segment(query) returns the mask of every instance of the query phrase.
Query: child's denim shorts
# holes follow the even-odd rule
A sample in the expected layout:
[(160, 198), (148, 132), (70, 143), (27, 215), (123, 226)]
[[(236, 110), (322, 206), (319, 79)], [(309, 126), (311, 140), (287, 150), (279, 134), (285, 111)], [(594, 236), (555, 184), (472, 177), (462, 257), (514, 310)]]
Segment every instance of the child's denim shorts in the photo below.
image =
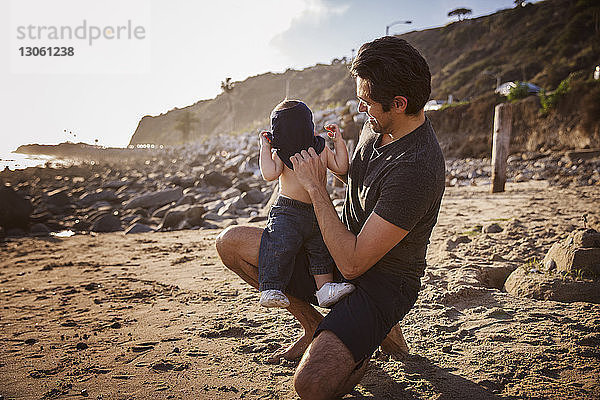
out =
[(294, 268), (296, 256), (302, 249), (307, 253), (309, 261), (309, 271), (311, 275), (323, 274), (333, 272), (334, 262), (326, 247), (322, 237), (312, 205), (280, 195), (270, 210), (267, 225), (262, 235), (259, 252), (259, 291), (275, 289), (284, 291), (291, 279)]

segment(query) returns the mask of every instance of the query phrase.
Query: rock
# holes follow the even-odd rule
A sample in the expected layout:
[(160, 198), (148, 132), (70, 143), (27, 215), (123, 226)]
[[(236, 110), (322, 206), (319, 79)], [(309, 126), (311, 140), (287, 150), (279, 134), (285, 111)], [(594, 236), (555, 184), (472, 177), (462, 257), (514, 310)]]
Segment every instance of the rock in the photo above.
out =
[(6, 229), (13, 228), (23, 228), (27, 226), (29, 222), (29, 217), (33, 211), (33, 207), (30, 200), (25, 198), (18, 193), (10, 186), (2, 186), (0, 189), (0, 225)]
[(455, 249), (459, 244), (467, 243), (471, 242), (471, 238), (470, 240), (469, 237), (465, 235), (460, 235), (462, 236), (454, 236), (447, 240), (446, 245), (446, 251), (451, 251)]
[(600, 233), (593, 229), (581, 229), (573, 232), (569, 235), (572, 239), (567, 238), (566, 242), (577, 248), (600, 248)]
[(35, 223), (41, 223), (54, 218), (52, 213), (45, 211), (43, 212), (37, 213), (30, 215), (30, 222)]
[(123, 179), (117, 180), (109, 181), (102, 184), (101, 187), (103, 188), (118, 189), (124, 186), (128, 186), (132, 184), (134, 182), (133, 181), (126, 178), (121, 178)]
[(600, 277), (600, 233), (592, 229), (580, 229), (570, 233), (564, 241), (554, 243), (546, 255), (543, 261), (543, 265), (548, 271), (554, 268), (558, 271), (573, 275), (581, 274), (591, 277)]
[(220, 216), (222, 216), (226, 214), (235, 215), (236, 213), (236, 207), (231, 203), (229, 203), (220, 208), (217, 213)]
[(188, 204), (195, 204), (196, 202), (196, 198), (194, 195), (190, 194), (186, 194), (178, 200), (175, 204), (175, 206), (178, 206)]
[(72, 225), (71, 229), (78, 231), (86, 231), (90, 228), (91, 224), (89, 221), (80, 220), (76, 220), (74, 224)]
[(88, 345), (84, 342), (78, 342), (76, 346), (76, 349), (82, 351), (80, 350), (84, 350), (88, 348)]
[(262, 202), (264, 199), (264, 194), (260, 191), (257, 189), (252, 189), (242, 194), (241, 198), (247, 205), (263, 203)]
[(207, 213), (203, 215), (203, 219), (206, 221), (208, 220), (217, 221), (221, 221), (226, 218), (214, 212), (207, 212)]
[(169, 229), (176, 228), (185, 218), (185, 213), (188, 207), (186, 206), (178, 206), (180, 207), (175, 207), (171, 209), (166, 213), (160, 226), (160, 229), (165, 229), (165, 228)]
[(124, 233), (127, 234), (132, 234), (149, 232), (153, 232), (155, 230), (154, 229), (144, 224), (140, 223), (134, 223), (126, 229)]
[(201, 226), (203, 223), (203, 216), (206, 212), (206, 211), (204, 207), (199, 205), (194, 205), (187, 210), (185, 215), (187, 220), (190, 224), (192, 226)]
[(195, 206), (184, 205), (176, 207), (169, 210), (165, 215), (161, 225), (161, 229), (165, 228), (169, 228), (171, 229), (180, 227), (182, 222), (186, 219), (190, 226), (201, 226), (203, 221), (202, 216), (205, 212), (204, 207), (197, 205)]
[(267, 216), (261, 215), (257, 215), (255, 216), (251, 216), (253, 217), (249, 218), (247, 222), (249, 223), (262, 222), (267, 220), (268, 219)]
[(217, 211), (226, 204), (221, 200), (215, 200), (217, 201), (213, 201), (205, 203), (203, 205), (206, 210), (213, 210)]
[(110, 190), (97, 190), (99, 191), (84, 194), (79, 198), (78, 203), (82, 206), (86, 207), (99, 202), (117, 202), (121, 199), (116, 195), (114, 191)]
[(484, 225), (482, 228), (482, 232), (485, 233), (498, 233), (503, 231), (503, 229), (496, 223), (492, 223), (490, 224)]
[(237, 196), (239, 196), (243, 193), (240, 190), (234, 187), (232, 187), (228, 189), (221, 193), (221, 198), (222, 200), (226, 200)]
[(30, 227), (30, 233), (36, 235), (48, 235), (50, 232), (49, 228), (44, 224), (40, 223), (36, 223)]
[(514, 296), (530, 298), (541, 300), (549, 300), (563, 302), (589, 302), (600, 304), (600, 281), (587, 280), (583, 279), (573, 279), (572, 277), (554, 273), (530, 272), (529, 267), (521, 266), (510, 274), (504, 285), (504, 290), (508, 293)]
[(220, 173), (215, 171), (211, 171), (202, 177), (205, 182), (209, 185), (220, 187), (231, 187), (232, 183), (229, 178)]
[(132, 199), (125, 203), (124, 209), (131, 209), (140, 207), (145, 208), (156, 207), (160, 207), (166, 204), (179, 200), (183, 195), (183, 190), (181, 187), (177, 187), (177, 188), (154, 192), (138, 196)]
[(242, 198), (242, 196), (237, 196), (225, 202), (227, 204), (231, 204), (238, 210), (244, 209), (244, 208), (248, 207), (248, 205)]
[(46, 204), (58, 208), (62, 208), (71, 204), (71, 199), (68, 195), (68, 189), (63, 188), (59, 189), (47, 193), (47, 197), (45, 200)]
[(595, 158), (600, 157), (600, 149), (586, 149), (582, 150), (566, 151), (565, 155), (570, 161), (575, 162), (579, 160), (589, 160)]
[(122, 228), (120, 219), (116, 216), (112, 214), (106, 214), (95, 220), (96, 221), (92, 224), (91, 231), (96, 232), (114, 232), (123, 230)]
[(26, 233), (23, 229), (19, 228), (11, 228), (6, 230), (6, 236), (12, 237), (16, 237), (25, 236), (26, 234)]
[(155, 218), (164, 218), (164, 217), (168, 211), (174, 207), (171, 203), (159, 208), (152, 213), (152, 217)]

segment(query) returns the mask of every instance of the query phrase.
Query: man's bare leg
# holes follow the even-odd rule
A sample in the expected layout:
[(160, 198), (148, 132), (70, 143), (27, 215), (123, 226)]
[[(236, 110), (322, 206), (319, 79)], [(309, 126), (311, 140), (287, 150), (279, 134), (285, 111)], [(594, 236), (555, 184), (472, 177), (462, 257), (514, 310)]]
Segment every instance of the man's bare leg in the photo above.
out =
[(338, 398), (350, 392), (363, 376), (367, 368), (368, 360), (363, 361), (362, 365), (356, 363), (351, 353), (344, 343), (332, 331), (322, 331), (313, 341), (305, 353), (295, 373), (294, 382), (296, 391), (301, 398), (314, 400)]
[[(260, 242), (263, 230), (257, 227), (241, 226), (232, 226), (220, 233), (216, 240), (217, 251), (224, 265), (238, 275), (246, 282), (258, 290), (259, 285), (257, 268)], [(323, 316), (308, 303), (297, 298), (288, 295), (290, 302), (288, 309), (300, 323), (304, 330), (303, 336), (291, 346), (284, 351), (269, 358), (267, 362), (277, 362), (282, 358), (293, 360), (301, 357), (312, 340), (315, 331)]]

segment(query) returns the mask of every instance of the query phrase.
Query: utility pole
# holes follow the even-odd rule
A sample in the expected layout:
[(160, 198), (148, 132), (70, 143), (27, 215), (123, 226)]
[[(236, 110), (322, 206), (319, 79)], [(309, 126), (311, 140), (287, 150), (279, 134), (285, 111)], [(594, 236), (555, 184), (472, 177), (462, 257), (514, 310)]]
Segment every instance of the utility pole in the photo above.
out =
[(412, 24), (412, 22), (411, 20), (407, 20), (403, 21), (399, 20), (401, 21), (396, 21), (391, 23), (388, 25), (386, 25), (386, 36), (390, 35), (389, 34), (389, 28), (395, 25), (402, 24)]

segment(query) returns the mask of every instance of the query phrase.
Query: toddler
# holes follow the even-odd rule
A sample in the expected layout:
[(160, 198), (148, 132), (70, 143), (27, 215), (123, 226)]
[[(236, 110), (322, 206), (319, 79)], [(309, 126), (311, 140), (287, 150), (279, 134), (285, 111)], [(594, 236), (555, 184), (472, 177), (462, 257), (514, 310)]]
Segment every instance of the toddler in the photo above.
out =
[(325, 141), (322, 137), (314, 135), (314, 124), (311, 110), (301, 101), (286, 99), (275, 107), (271, 115), (271, 132), (261, 133), (260, 167), (263, 178), (268, 181), (279, 179), (280, 195), (270, 210), (267, 225), (262, 235), (259, 253), (259, 289), (261, 293), (259, 304), (265, 307), (277, 307), (284, 308), (289, 306), (289, 300), (283, 292), (291, 279), (296, 255), (303, 246), (309, 257), (310, 274), (314, 276), (317, 289), (316, 297), (320, 306), (330, 307), (356, 288), (350, 283), (333, 283), (333, 272), (334, 262), (324, 243), (308, 193), (303, 188), (294, 175), (289, 157), (312, 146), (326, 166), (337, 175), (347, 174), (349, 164), (347, 149), (336, 124), (325, 125), (329, 135), (333, 139), (335, 153), (325, 145)]

